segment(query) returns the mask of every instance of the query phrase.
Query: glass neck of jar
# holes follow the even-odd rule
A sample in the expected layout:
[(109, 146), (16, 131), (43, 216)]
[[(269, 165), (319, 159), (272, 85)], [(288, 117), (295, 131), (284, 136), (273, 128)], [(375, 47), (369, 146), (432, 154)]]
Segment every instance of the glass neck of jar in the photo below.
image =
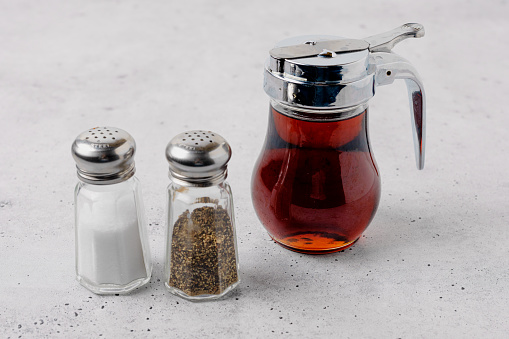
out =
[(79, 184), (82, 188), (86, 188), (87, 190), (100, 193), (104, 192), (105, 193), (120, 191), (127, 189), (132, 189), (133, 186), (139, 184), (138, 179), (134, 176), (132, 176), (128, 179), (120, 182), (108, 184), (98, 184), (85, 182), (80, 180)]
[(172, 182), (178, 185), (186, 187), (208, 187), (221, 184), (227, 177), (227, 169), (225, 169), (218, 173), (211, 176), (203, 177), (191, 177), (180, 174), (170, 170), (169, 173), (169, 177)]
[(314, 107), (294, 106), (272, 99), (271, 102), (271, 106), (277, 111), (282, 114), (292, 118), (314, 122), (337, 121), (346, 120), (361, 114), (368, 108), (368, 102), (355, 106), (343, 108), (320, 108)]

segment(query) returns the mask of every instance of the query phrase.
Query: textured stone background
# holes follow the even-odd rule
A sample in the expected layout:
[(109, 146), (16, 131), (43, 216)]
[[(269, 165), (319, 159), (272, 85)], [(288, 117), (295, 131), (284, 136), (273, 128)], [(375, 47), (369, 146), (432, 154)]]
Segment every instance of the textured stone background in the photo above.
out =
[[(150, 1), (1, 1), (0, 11), (0, 336), (5, 337), (231, 337), (388, 337), (505, 337), (509, 329), (509, 200), (507, 116), (509, 4), (505, 1), (318, 1)], [(410, 60), (420, 72), (426, 87), (428, 103), (427, 157), (424, 172), (415, 169), (406, 91), (403, 82), (380, 88), (371, 103), (370, 134), (383, 182), (382, 200), (376, 217), (359, 242), (347, 252), (323, 256), (306, 256), (284, 250), (270, 241), (252, 210), (249, 188), (251, 171), (264, 139), (269, 101), (262, 89), (263, 64), (273, 43), (290, 36), (317, 33), (363, 38), (409, 22), (420, 22), (426, 26), (426, 38), (402, 42), (394, 51)], [(235, 196), (242, 283), (236, 294), (218, 302), (195, 304), (178, 298), (165, 291), (162, 280), (165, 188), (168, 182), (164, 149), (171, 136), (188, 129), (212, 129), (228, 139), (234, 150), (228, 177)], [(76, 283), (74, 274), (73, 188), (77, 180), (69, 146), (80, 131), (95, 125), (113, 125), (128, 130), (138, 142), (137, 175), (143, 184), (155, 270), (150, 284), (129, 296), (95, 296)]]

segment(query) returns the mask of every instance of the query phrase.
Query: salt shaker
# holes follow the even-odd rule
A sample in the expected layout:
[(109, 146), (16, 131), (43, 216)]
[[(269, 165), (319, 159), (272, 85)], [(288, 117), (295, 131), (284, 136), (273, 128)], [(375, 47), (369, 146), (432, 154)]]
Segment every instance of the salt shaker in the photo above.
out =
[(195, 301), (208, 300), (221, 298), (239, 284), (238, 267), (238, 255), (236, 241), (233, 200), (230, 185), (225, 181), (227, 174), (227, 164), (231, 156), (231, 148), (223, 137), (210, 131), (195, 130), (179, 134), (170, 141), (166, 149), (166, 156), (169, 163), (169, 175), (171, 182), (167, 190), (167, 235), (165, 273), (165, 284), (169, 291), (185, 299)]
[(141, 196), (140, 182), (134, 177), (135, 169), (134, 156), (136, 147), (134, 139), (126, 131), (113, 127), (95, 127), (85, 131), (78, 136), (72, 146), (72, 154), (77, 166), (78, 183), (75, 190), (76, 257), (76, 269), (77, 279), (84, 287), (97, 294), (110, 294), (127, 293), (145, 284), (150, 280), (152, 267), (151, 267), (149, 246), (146, 231), (147, 224)]

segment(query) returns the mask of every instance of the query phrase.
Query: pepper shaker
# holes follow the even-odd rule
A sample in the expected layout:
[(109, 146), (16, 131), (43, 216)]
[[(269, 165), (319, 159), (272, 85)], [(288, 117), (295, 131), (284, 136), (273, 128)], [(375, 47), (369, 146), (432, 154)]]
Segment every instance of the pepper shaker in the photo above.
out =
[(72, 154), (76, 164), (79, 181), (75, 190), (76, 269), (77, 279), (84, 287), (97, 294), (110, 294), (127, 293), (145, 284), (150, 280), (152, 267), (151, 267), (149, 246), (146, 231), (147, 224), (141, 196), (140, 183), (134, 175), (135, 171), (134, 155), (136, 147), (134, 139), (126, 131), (113, 127), (96, 127), (85, 131), (78, 136), (72, 146)]
[(227, 164), (231, 156), (231, 148), (224, 138), (216, 133), (209, 131), (196, 130), (179, 134), (170, 141), (166, 149), (166, 156), (169, 163), (169, 175), (171, 182), (167, 189), (167, 236), (165, 274), (165, 286), (173, 293), (185, 299), (195, 301), (217, 299), (222, 297), (239, 285), (238, 266), (238, 258), (236, 242), (233, 200), (230, 185), (225, 181), (227, 174)]

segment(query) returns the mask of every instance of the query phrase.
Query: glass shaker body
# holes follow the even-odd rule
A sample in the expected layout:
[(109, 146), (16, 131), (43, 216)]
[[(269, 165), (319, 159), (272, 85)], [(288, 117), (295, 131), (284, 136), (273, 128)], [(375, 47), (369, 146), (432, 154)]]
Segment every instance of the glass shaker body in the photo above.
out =
[(370, 149), (367, 127), (368, 112), (367, 105), (359, 106), (350, 112), (342, 111), (338, 113), (312, 110), (308, 116), (288, 106), (284, 106), (272, 101), (269, 116), (268, 130), (264, 146), (255, 166), (252, 179), (252, 200), (258, 217), (272, 238), (283, 247), (299, 252), (313, 254), (330, 253), (346, 249), (358, 239), (371, 221), (377, 209), (380, 197), (380, 179), (376, 163)]
[(98, 185), (82, 182), (77, 183), (75, 194), (76, 254), (76, 268), (77, 280), (86, 288), (97, 294), (111, 294), (126, 293), (145, 284), (150, 280), (152, 267), (151, 267), (149, 247), (146, 231), (147, 225), (139, 181), (134, 176), (127, 180), (119, 183), (107, 185)]
[(167, 211), (165, 281), (165, 285), (172, 293), (189, 300), (195, 301), (215, 299), (221, 298), (237, 286), (240, 281), (238, 273), (239, 266), (236, 239), (233, 200), (230, 185), (225, 181), (205, 187), (199, 187), (179, 184), (172, 181), (167, 189)]

